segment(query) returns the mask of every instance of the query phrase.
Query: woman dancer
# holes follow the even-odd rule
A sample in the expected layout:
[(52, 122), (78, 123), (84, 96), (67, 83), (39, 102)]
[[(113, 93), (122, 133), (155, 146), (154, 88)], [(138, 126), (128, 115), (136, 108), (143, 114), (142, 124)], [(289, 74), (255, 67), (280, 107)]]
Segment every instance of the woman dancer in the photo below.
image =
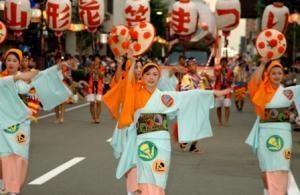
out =
[[(127, 174), (128, 180), (127, 191), (131, 194), (157, 194), (155, 195), (165, 194), (165, 189), (170, 163), (170, 153), (171, 149), (170, 140), (170, 136), (168, 132), (168, 116), (172, 116), (177, 115), (179, 123), (179, 142), (189, 142), (211, 136), (212, 135), (208, 112), (213, 106), (214, 95), (224, 95), (229, 92), (228, 90), (220, 91), (208, 91), (196, 90), (184, 92), (162, 92), (156, 88), (160, 75), (160, 69), (155, 63), (149, 63), (144, 66), (140, 74), (141, 81), (137, 82), (134, 77), (135, 59), (131, 58), (132, 65), (126, 78), (126, 87), (124, 95), (124, 100), (118, 122), (118, 126), (119, 130), (125, 133), (117, 134), (113, 146), (118, 153), (120, 159), (116, 175), (118, 179)], [(189, 103), (197, 101), (197, 106)], [(191, 114), (187, 114), (186, 110), (189, 110)]]
[(28, 156), (30, 140), (30, 121), (29, 119), (30, 111), (19, 97), (18, 94), (25, 94), (33, 87), (35, 88), (38, 96), (43, 106), (44, 110), (49, 110), (66, 99), (72, 93), (64, 85), (62, 81), (62, 75), (58, 70), (61, 66), (55, 66), (44, 71), (32, 71), (24, 73), (17, 72), (23, 59), (22, 51), (15, 49), (9, 49), (4, 56), (7, 69), (1, 74), (0, 91), (0, 173), (0, 178), (3, 182), (2, 192), (7, 192), (11, 195), (19, 194), (26, 179), (28, 164)]
[(263, 59), (258, 69), (254, 73), (248, 85), (251, 100), (255, 108), (257, 119), (251, 132), (246, 141), (252, 148), (257, 155), (262, 173), (262, 178), (265, 188), (264, 193), (270, 195), (284, 195), (287, 193), (288, 179), (288, 174), (290, 170), (290, 164), (292, 144), (291, 126), (290, 122), (291, 118), (294, 114), (291, 111), (290, 106), (295, 102), (297, 110), (299, 111), (299, 103), (300, 85), (286, 88), (281, 85), (284, 73), (283, 72), (283, 66), (277, 61), (273, 61), (266, 63), (267, 59)]

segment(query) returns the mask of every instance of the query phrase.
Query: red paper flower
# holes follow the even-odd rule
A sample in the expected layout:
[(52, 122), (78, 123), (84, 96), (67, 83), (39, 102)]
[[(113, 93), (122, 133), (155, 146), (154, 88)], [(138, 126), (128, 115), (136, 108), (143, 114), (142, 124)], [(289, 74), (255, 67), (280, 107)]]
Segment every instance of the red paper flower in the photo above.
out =
[(271, 59), (272, 58), (274, 54), (273, 51), (269, 51), (268, 53), (267, 51), (267, 58)]
[(277, 40), (276, 39), (272, 39), (272, 41), (271, 39), (269, 43), (272, 48), (277, 46)]
[(124, 36), (126, 33), (126, 29), (122, 29), (120, 34)]
[(139, 43), (135, 43), (133, 47), (136, 52), (137, 50), (137, 52), (141, 50), (141, 44)]
[(149, 32), (145, 32), (143, 35), (144, 39), (147, 39), (151, 37), (151, 33)]
[(265, 48), (265, 43), (263, 42), (259, 42), (258, 47), (261, 49)]
[(125, 50), (129, 48), (130, 42), (131, 41), (124, 41), (121, 46), (124, 50), (125, 48)]
[(138, 39), (138, 32), (133, 29), (131, 29), (129, 33), (130, 33), (131, 39), (136, 40)]
[(266, 37), (268, 37), (272, 36), (272, 32), (270, 31), (266, 31), (265, 34)]
[(282, 46), (281, 46), (278, 48), (278, 52), (282, 54), (283, 52), (284, 54), (285, 48)]

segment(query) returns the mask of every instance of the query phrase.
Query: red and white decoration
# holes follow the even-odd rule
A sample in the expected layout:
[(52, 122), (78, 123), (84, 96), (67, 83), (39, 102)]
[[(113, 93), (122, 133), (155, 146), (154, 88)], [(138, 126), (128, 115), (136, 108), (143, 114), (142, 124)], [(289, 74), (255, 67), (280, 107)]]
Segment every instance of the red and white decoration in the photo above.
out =
[(149, 0), (127, 0), (125, 5), (124, 12), (126, 22), (129, 27), (134, 26), (140, 23), (141, 22), (150, 22), (150, 7)]
[(150, 23), (144, 22), (142, 22), (137, 25), (128, 29), (126, 26), (122, 25), (117, 26), (112, 29), (110, 35), (108, 42), (113, 53), (117, 56), (121, 56), (126, 54), (129, 49), (133, 52), (133, 56), (139, 56), (146, 52), (152, 45), (156, 34), (154, 26)]
[(7, 34), (7, 29), (5, 25), (1, 20), (0, 22), (0, 44), (3, 43), (6, 38)]
[(218, 29), (223, 31), (224, 32), (229, 32), (238, 26), (240, 18), (241, 10), (241, 6), (239, 0), (218, 0), (216, 3), (216, 24)]
[(88, 27), (88, 30), (92, 32), (96, 32), (98, 27), (101, 25), (104, 19), (104, 1), (102, 0), (79, 0), (79, 13), (80, 19), (83, 24)]
[(256, 41), (256, 48), (259, 54), (263, 57), (265, 57), (271, 60), (277, 59), (279, 58), (285, 53), (287, 46), (286, 38), (285, 38), (284, 34), (277, 30), (273, 29), (266, 29), (259, 34)]
[(283, 3), (279, 2), (275, 2), (272, 4), (267, 6), (264, 11), (262, 18), (262, 29), (268, 29), (272, 28), (284, 33), (288, 25), (289, 14), (289, 10)]
[(129, 30), (126, 26), (122, 25), (118, 25), (118, 26), (113, 27), (109, 35), (108, 42), (108, 43), (110, 46), (111, 50), (115, 56), (121, 56), (125, 55), (129, 47), (130, 43), (130, 39)]
[(70, 0), (47, 0), (46, 6), (47, 20), (48, 27), (52, 30), (55, 31), (56, 36), (61, 36), (63, 33), (63, 31), (67, 30), (71, 24), (72, 8)]
[(174, 33), (180, 36), (187, 36), (191, 35), (197, 31), (198, 25), (198, 11), (195, 4), (189, 0), (181, 0), (175, 3), (174, 2), (171, 12), (171, 28)]
[(28, 27), (30, 23), (30, 16), (31, 9), (29, 0), (6, 0), (5, 2), (4, 15), (5, 20), (8, 28), (14, 30), (16, 35), (18, 36), (22, 35), (22, 31), (28, 28)]

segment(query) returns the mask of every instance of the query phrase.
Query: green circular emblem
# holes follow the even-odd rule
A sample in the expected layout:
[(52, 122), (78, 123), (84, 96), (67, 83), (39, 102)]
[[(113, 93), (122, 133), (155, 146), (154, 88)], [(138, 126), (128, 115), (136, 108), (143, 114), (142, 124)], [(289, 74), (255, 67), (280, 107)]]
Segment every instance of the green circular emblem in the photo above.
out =
[(273, 135), (269, 137), (266, 143), (266, 147), (267, 147), (269, 151), (274, 152), (280, 151), (283, 148), (284, 144), (283, 138), (278, 135)]
[(158, 151), (158, 150), (156, 146), (153, 142), (148, 141), (144, 141), (146, 142), (141, 143), (138, 148), (138, 154), (139, 158), (145, 161), (150, 161), (156, 158)]
[(19, 130), (20, 124), (16, 124), (18, 125), (14, 125), (6, 129), (4, 129), (4, 132), (11, 134), (13, 134), (17, 132)]

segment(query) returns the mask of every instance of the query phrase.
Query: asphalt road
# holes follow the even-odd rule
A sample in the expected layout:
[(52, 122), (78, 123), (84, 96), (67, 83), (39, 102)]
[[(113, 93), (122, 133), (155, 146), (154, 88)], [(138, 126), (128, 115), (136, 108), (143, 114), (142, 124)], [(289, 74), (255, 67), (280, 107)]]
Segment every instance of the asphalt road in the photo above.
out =
[[(125, 181), (115, 179), (115, 170), (117, 163), (112, 154), (112, 149), (106, 141), (111, 135), (114, 128), (114, 124), (105, 108), (102, 114), (100, 124), (91, 124), (89, 116), (88, 107), (86, 106), (65, 113), (65, 124), (55, 124), (53, 116), (45, 117), (32, 126), (29, 175), (21, 195), (126, 195)], [(250, 149), (244, 142), (256, 118), (248, 102), (243, 112), (236, 112), (232, 106), (231, 127), (217, 126), (215, 109), (211, 111), (211, 120), (213, 127), (214, 137), (203, 140), (198, 144), (204, 149), (204, 154), (195, 154), (181, 151), (177, 146), (173, 146), (171, 167), (166, 191), (168, 195), (256, 195), (263, 194), (263, 188), (260, 178), (260, 174), (256, 157), (251, 153)], [(292, 162), (292, 169), (298, 183), (300, 183), (300, 132), (294, 132), (294, 150)], [(71, 166), (58, 174), (49, 171), (62, 166)], [(53, 176), (46, 177), (42, 180), (35, 180), (49, 172)], [(41, 183), (34, 185), (28, 183)]]

